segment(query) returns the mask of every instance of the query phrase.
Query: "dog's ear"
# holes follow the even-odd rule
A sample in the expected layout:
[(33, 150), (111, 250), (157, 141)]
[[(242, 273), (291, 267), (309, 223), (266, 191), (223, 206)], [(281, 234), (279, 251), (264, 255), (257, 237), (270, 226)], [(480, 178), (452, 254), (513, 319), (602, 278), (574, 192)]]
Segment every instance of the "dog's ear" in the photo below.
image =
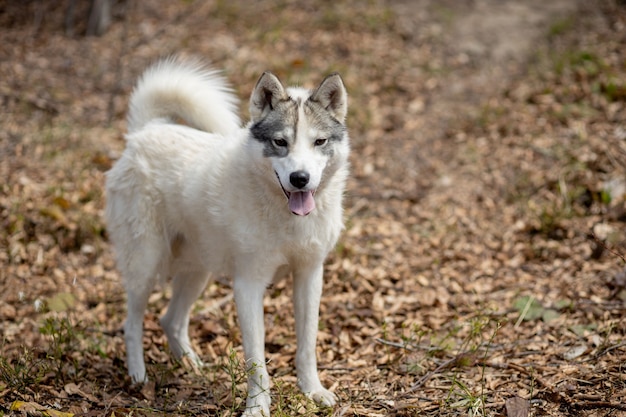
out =
[(252, 121), (257, 121), (275, 108), (278, 102), (286, 98), (286, 93), (281, 83), (277, 77), (270, 72), (264, 72), (258, 81), (251, 95), (249, 106), (249, 110)]
[(343, 123), (345, 119), (347, 112), (348, 99), (346, 90), (343, 83), (342, 79), (338, 73), (333, 73), (326, 77), (319, 86), (313, 93), (309, 99), (319, 103), (339, 121)]

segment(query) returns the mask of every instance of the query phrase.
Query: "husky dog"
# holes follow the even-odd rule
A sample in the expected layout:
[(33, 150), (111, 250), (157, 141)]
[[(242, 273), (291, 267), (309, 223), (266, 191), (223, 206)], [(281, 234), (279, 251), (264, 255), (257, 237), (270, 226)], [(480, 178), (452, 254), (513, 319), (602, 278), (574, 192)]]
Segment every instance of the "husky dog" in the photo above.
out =
[(342, 229), (342, 197), (348, 172), (349, 139), (344, 122), (347, 111), (347, 94), (340, 75), (331, 73), (316, 89), (284, 88), (276, 76), (267, 72), (260, 77), (251, 95), (249, 107), (251, 121), (243, 128), (236, 113), (237, 101), (222, 77), (198, 63), (177, 59), (167, 59), (156, 64), (143, 74), (130, 99), (126, 150), (107, 175), (106, 184), (108, 232), (116, 250), (117, 265), (123, 277), (127, 296), (127, 318), (124, 326), (128, 372), (134, 383), (147, 380), (142, 343), (143, 319), (149, 296), (156, 283), (171, 276), (173, 292), (168, 309), (160, 321), (175, 357), (187, 356), (196, 366), (203, 364), (192, 348), (188, 334), (189, 311), (212, 275), (227, 274), (233, 276), (233, 286), (248, 373), (248, 394), (244, 416), (269, 416), (270, 403), (269, 378), (264, 357), (264, 333), (263, 300), (265, 289), (274, 279), (289, 273), (293, 276), (297, 346), (296, 361), (299, 388), (317, 403), (330, 406), (336, 402), (336, 396), (322, 386), (317, 372), (316, 342), (325, 257), (334, 246)]

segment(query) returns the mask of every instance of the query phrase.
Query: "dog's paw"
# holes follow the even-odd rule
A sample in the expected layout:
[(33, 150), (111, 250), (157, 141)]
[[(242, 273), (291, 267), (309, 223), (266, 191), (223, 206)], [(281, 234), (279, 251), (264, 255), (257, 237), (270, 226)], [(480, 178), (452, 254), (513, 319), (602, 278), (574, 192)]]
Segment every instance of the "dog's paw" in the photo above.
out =
[(192, 351), (188, 351), (180, 359), (180, 361), (186, 368), (191, 370), (196, 374), (200, 374), (201, 370), (205, 368), (206, 366), (202, 360)]
[(248, 396), (246, 400), (246, 408), (241, 417), (270, 417), (270, 409), (271, 399), (268, 392), (268, 388), (260, 389), (258, 385), (252, 384), (252, 389), (248, 392)]
[(137, 369), (129, 370), (129, 374), (131, 381), (131, 385), (140, 387), (149, 381), (149, 380), (146, 373), (145, 368)]
[(334, 406), (337, 402), (338, 399), (336, 395), (330, 391), (320, 387), (318, 389), (305, 393), (306, 396), (311, 399), (317, 404), (321, 406), (328, 407)]
[(270, 415), (268, 411), (267, 413), (261, 410), (255, 410), (257, 411), (249, 410), (245, 410), (241, 417), (270, 417)]
[(270, 415), (269, 408), (268, 408), (256, 406), (252, 407), (247, 407), (241, 417), (270, 417)]

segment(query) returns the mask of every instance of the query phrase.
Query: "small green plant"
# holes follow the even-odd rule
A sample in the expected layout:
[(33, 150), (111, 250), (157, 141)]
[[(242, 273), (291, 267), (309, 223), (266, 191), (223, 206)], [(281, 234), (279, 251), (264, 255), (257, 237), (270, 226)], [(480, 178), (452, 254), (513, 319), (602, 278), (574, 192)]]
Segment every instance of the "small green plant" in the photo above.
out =
[(225, 364), (223, 365), (223, 369), (229, 377), (230, 383), (230, 395), (232, 399), (232, 403), (231, 412), (234, 413), (241, 407), (241, 401), (237, 402), (236, 399), (241, 398), (243, 394), (239, 388), (239, 385), (245, 381), (247, 377), (247, 373), (241, 363), (235, 350), (231, 348)]
[(626, 84), (620, 82), (614, 79), (612, 79), (606, 82), (605, 82), (600, 85), (600, 91), (611, 101), (626, 101)]
[[(524, 321), (531, 321), (540, 319), (547, 323), (559, 317), (560, 315), (556, 309), (544, 307), (541, 303), (532, 296), (522, 296), (513, 301), (513, 306), (520, 314), (515, 326), (518, 327)], [(560, 303), (556, 308), (562, 308)], [(564, 300), (563, 303), (568, 303), (568, 300)], [(567, 304), (562, 305), (567, 308)]]
[[(469, 416), (479, 416), (485, 414), (485, 400), (487, 395), (486, 390), (485, 369), (488, 359), (491, 345), (501, 327), (501, 322), (495, 321), (487, 314), (482, 313), (471, 319), (467, 325), (467, 333), (461, 342), (452, 366), (457, 369), (451, 378), (452, 384), (448, 397), (448, 403), (451, 408), (462, 408), (466, 410)], [(478, 388), (470, 389), (459, 377), (460, 373), (459, 369), (475, 366), (482, 362), (479, 392), (477, 392)]]
[(455, 375), (452, 380), (453, 384), (448, 398), (449, 406), (456, 409), (461, 408), (466, 410), (469, 417), (476, 417), (484, 415), (484, 394), (476, 395), (462, 381), (458, 380)]
[(410, 346), (419, 346), (422, 341), (423, 337), (427, 335), (428, 331), (422, 328), (417, 324), (413, 324), (410, 326), (403, 326), (404, 331), (401, 337), (405, 345)]
[(321, 407), (314, 403), (314, 401), (304, 396), (293, 384), (285, 383), (283, 381), (277, 380), (274, 385), (272, 401), (274, 405), (272, 415), (278, 417), (288, 417), (296, 415), (308, 417), (319, 416), (332, 416), (332, 408), (328, 407)]
[(75, 357), (72, 353), (80, 350), (79, 334), (77, 328), (68, 317), (56, 318), (58, 317), (48, 317), (40, 328), (40, 333), (51, 338), (50, 346), (47, 352), (47, 358), (50, 362), (50, 366), (54, 368), (57, 376), (61, 378), (64, 382), (68, 372), (74, 375), (80, 368)]
[(550, 38), (558, 36), (563, 34), (570, 30), (574, 27), (575, 21), (570, 17), (566, 17), (558, 20), (553, 23), (552, 24), (549, 29), (549, 36)]
[(47, 367), (45, 362), (34, 357), (32, 349), (28, 349), (24, 347), (22, 352), (17, 357), (12, 359), (0, 356), (0, 382), (14, 392), (24, 392), (28, 389), (31, 389), (39, 384), (43, 376), (47, 371)]
[(447, 332), (439, 336), (435, 335), (431, 336), (431, 340), (430, 342), (431, 346), (430, 353), (431, 356), (441, 355), (452, 352), (459, 344), (458, 336), (463, 327), (461, 324), (457, 323), (450, 327)]

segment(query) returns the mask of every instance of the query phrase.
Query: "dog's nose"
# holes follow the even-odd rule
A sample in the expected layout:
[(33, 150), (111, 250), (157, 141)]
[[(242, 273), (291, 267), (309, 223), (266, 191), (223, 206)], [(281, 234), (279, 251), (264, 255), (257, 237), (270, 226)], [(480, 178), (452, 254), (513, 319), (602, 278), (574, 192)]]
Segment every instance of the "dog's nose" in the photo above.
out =
[(306, 171), (295, 171), (290, 174), (290, 181), (293, 186), (299, 189), (303, 188), (304, 187), (308, 184), (310, 176), (309, 175)]

